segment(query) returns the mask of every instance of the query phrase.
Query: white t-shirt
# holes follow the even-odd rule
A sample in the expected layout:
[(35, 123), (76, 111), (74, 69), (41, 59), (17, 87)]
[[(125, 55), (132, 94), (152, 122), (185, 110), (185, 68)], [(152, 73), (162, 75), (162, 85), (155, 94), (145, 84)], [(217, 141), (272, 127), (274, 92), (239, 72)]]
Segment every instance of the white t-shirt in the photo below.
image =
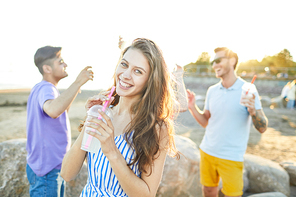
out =
[[(235, 161), (243, 161), (243, 157), (246, 151), (251, 123), (251, 117), (246, 107), (239, 104), (241, 95), (242, 87), (245, 81), (239, 77), (234, 84), (228, 89), (224, 88), (220, 82), (210, 87), (207, 92), (205, 104), (205, 110), (209, 110), (211, 116), (209, 119), (205, 134), (200, 146), (203, 151), (208, 154), (220, 158)], [(257, 90), (255, 91), (255, 110), (262, 109)]]

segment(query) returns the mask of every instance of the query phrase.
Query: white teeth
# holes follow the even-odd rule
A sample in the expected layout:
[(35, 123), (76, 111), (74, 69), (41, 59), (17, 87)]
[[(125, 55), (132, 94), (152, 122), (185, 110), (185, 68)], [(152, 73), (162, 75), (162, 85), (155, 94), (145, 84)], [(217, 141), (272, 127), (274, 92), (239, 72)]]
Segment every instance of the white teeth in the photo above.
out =
[(122, 85), (122, 86), (127, 88), (130, 87), (132, 86), (128, 84), (123, 82), (122, 80), (119, 81), (120, 85)]

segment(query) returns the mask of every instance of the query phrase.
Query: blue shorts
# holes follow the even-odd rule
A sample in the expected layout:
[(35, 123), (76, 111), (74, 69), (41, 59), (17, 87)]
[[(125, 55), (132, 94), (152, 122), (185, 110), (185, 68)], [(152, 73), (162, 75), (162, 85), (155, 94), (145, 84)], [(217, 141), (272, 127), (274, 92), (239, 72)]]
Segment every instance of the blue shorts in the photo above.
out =
[(31, 197), (63, 197), (65, 196), (66, 188), (66, 184), (62, 177), (60, 175), (60, 170), (56, 169), (54, 169), (47, 174), (41, 177), (36, 175), (27, 163), (26, 170), (27, 176), (30, 186), (29, 190), (30, 196)]

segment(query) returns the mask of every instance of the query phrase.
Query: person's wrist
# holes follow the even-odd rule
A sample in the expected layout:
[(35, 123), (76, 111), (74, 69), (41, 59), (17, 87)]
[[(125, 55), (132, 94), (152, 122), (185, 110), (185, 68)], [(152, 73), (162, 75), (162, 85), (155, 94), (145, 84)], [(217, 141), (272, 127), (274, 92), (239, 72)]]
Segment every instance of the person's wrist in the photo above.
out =
[(195, 105), (188, 105), (188, 108), (191, 112), (195, 107)]
[(81, 80), (77, 79), (74, 81), (74, 85), (75, 83), (78, 88), (78, 89), (82, 88), (80, 87), (86, 83)]
[(117, 162), (120, 157), (121, 153), (118, 151), (116, 151), (112, 152), (114, 153), (106, 154), (106, 156), (111, 163), (113, 160), (113, 162)]
[(74, 85), (75, 83), (75, 85), (80, 87), (81, 85), (80, 84), (82, 83), (81, 80), (80, 81), (77, 77), (76, 79), (73, 83)]
[(172, 72), (176, 75), (183, 75), (184, 74), (184, 70), (180, 69), (179, 69)]
[(256, 110), (255, 109), (251, 109), (250, 111), (249, 109), (249, 113), (253, 118), (253, 116), (256, 117)]

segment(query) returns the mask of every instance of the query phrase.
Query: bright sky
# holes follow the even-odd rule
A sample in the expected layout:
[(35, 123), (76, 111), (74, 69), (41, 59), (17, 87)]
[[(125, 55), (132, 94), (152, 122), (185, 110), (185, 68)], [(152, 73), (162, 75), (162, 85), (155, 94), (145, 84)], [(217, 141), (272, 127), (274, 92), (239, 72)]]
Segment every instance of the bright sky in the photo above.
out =
[(295, 61), (296, 53), (296, 46), (295, 9), (296, 1), (292, 0), (275, 1), (271, 0), (251, 0), (247, 1), (235, 0), (206, 0), (200, 1), (196, 0), (188, 1), (161, 0), (139, 1), (118, 0), (108, 1), (73, 1), (53, 0), (49, 1), (39, 0), (17, 0), (0, 1), (0, 23), (1, 27), (0, 46), (1, 61), (0, 66), (0, 85), (13, 84), (17, 80), (19, 85), (31, 87), (42, 79), (34, 64), (33, 57), (37, 49), (46, 45), (63, 46), (62, 55), (68, 66), (67, 71), (70, 76), (60, 81), (58, 88), (66, 88), (73, 82), (80, 71), (87, 65), (91, 65), (95, 74), (95, 80), (84, 85), (82, 89), (95, 89), (106, 88), (110, 85), (113, 72), (119, 57), (118, 40), (119, 35), (129, 42), (138, 37), (146, 37), (156, 42), (163, 51), (166, 60), (172, 69), (175, 62), (183, 66), (196, 60), (203, 51), (209, 52), (213, 56), (213, 49), (220, 46), (226, 46), (238, 53), (240, 61), (255, 59), (261, 60), (265, 55), (274, 55), (286, 47), (290, 51)]

